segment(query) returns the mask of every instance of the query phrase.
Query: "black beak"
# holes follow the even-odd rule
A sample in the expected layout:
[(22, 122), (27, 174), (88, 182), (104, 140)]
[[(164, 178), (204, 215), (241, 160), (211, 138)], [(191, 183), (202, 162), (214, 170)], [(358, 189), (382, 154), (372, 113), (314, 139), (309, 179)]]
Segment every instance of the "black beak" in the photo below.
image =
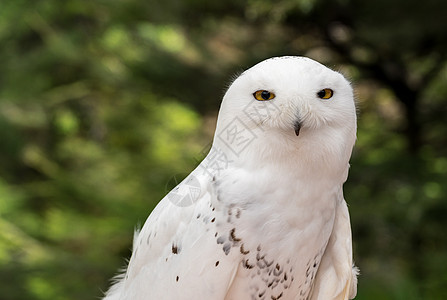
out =
[(294, 124), (294, 130), (296, 134), (296, 136), (299, 136), (300, 131), (301, 127), (301, 123), (298, 121), (297, 120)]

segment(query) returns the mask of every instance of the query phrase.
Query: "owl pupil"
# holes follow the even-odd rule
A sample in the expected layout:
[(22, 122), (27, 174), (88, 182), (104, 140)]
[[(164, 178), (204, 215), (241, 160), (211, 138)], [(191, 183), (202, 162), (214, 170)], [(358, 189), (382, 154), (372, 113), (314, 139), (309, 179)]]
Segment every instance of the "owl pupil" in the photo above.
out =
[(261, 96), (264, 100), (268, 100), (270, 97), (270, 92), (266, 91), (262, 91)]
[(324, 98), (326, 94), (326, 91), (324, 90), (322, 90), (317, 93), (317, 94), (319, 98)]

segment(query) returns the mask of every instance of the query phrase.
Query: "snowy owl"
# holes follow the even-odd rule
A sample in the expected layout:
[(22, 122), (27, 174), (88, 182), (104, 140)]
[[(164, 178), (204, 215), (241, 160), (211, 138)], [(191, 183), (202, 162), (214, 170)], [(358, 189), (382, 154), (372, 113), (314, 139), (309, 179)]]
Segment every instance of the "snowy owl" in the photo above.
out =
[(187, 299), (209, 300), (294, 299), (353, 299), (357, 289), (357, 268), (353, 265), (351, 232), (348, 208), (343, 196), (342, 186), (348, 175), (349, 161), (356, 136), (356, 110), (351, 85), (341, 74), (305, 57), (276, 57), (261, 62), (244, 72), (231, 84), (223, 98), (218, 117), (216, 130), (211, 149), (200, 165), (162, 200), (150, 215), (141, 230), (135, 234), (132, 255), (125, 273), (118, 277), (104, 298), (108, 300)]

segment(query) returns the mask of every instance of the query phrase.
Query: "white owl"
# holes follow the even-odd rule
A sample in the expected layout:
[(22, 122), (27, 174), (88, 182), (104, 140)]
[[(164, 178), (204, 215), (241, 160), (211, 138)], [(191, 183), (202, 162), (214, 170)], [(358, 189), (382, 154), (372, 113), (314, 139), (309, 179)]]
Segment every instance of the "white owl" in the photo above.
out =
[(356, 296), (357, 270), (353, 265), (351, 231), (348, 211), (341, 187), (348, 177), (349, 161), (356, 136), (356, 112), (352, 88), (342, 75), (310, 59), (302, 57), (278, 57), (266, 60), (245, 71), (230, 86), (222, 101), (212, 148), (207, 156), (193, 172), (158, 204), (134, 239), (133, 253), (126, 271), (106, 293), (105, 300), (188, 299), (202, 300), (286, 299), (352, 299)]

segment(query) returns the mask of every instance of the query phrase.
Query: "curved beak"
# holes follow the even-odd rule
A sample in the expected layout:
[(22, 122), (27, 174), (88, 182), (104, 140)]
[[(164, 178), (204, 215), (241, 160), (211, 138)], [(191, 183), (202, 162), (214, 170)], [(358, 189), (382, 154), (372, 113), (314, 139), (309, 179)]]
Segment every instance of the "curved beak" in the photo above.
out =
[(294, 124), (294, 129), (296, 136), (299, 136), (300, 131), (301, 127), (302, 126), (300, 121), (296, 121)]

